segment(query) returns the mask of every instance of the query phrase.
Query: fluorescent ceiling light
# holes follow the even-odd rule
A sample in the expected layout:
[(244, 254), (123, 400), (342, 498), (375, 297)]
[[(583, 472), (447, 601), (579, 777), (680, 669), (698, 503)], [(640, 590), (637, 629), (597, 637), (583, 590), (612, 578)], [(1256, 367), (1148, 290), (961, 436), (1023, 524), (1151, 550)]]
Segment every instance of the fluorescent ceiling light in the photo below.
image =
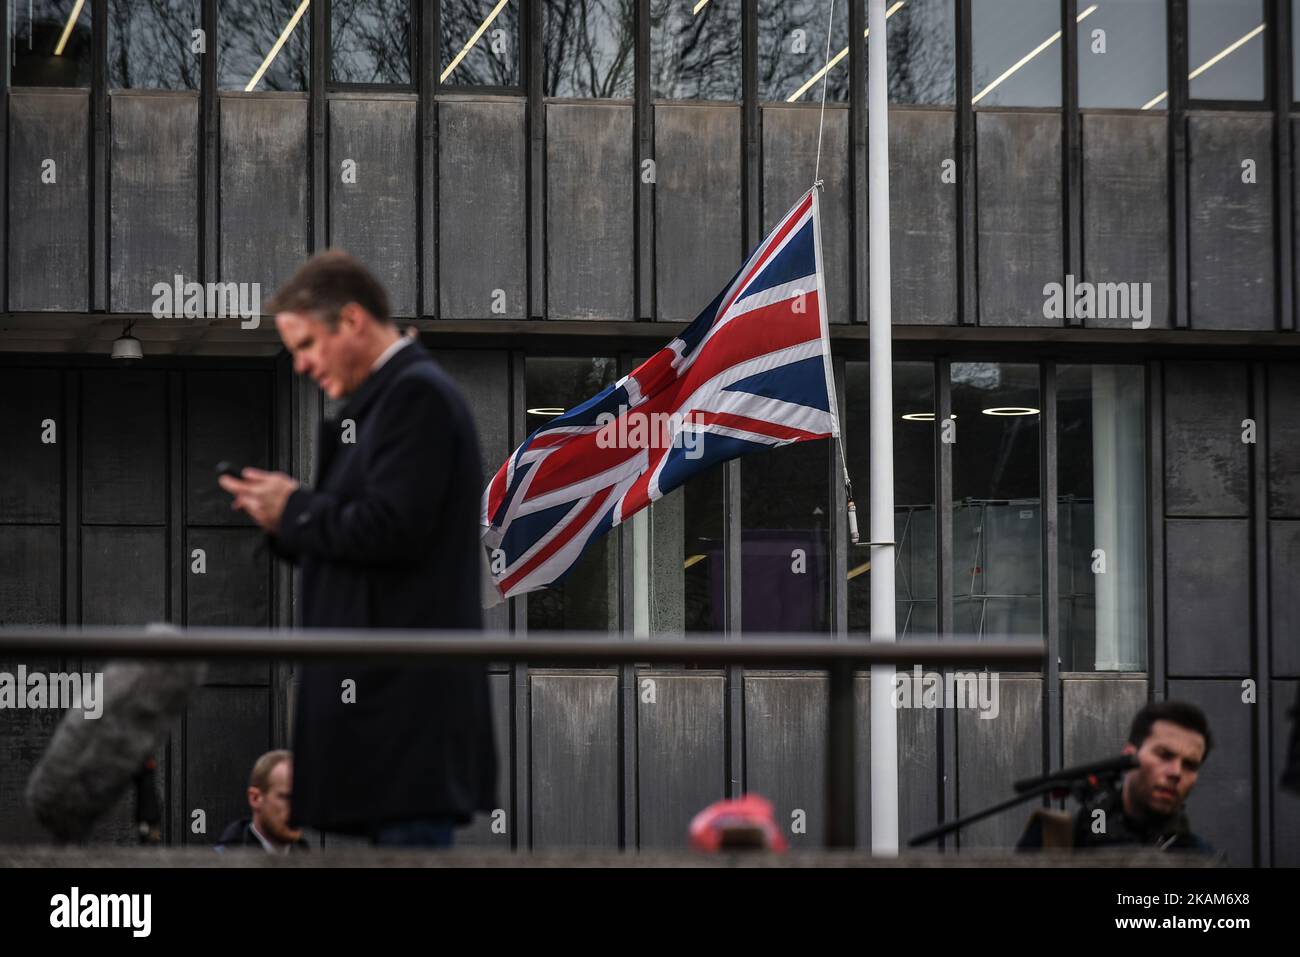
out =
[(439, 82), (445, 82), (447, 78), (459, 64), (499, 14), (509, 0), (500, 0), (453, 59), (440, 76)]
[[(1058, 40), (1062, 34), (1061, 29), (1057, 31), (1018, 61), (971, 99), (973, 105)], [(1098, 9), (1098, 5), (1094, 3), (1076, 16), (1076, 23), (1080, 22)]]
[[(1264, 31), (1265, 25), (1261, 24), (1254, 29), (1234, 42), (1188, 74), (1189, 81), (1199, 76), (1221, 60), (1239, 48), (1251, 39)], [(1150, 109), (1165, 99), (1168, 95), (1168, 91), (1163, 91), (1140, 108), (1144, 110)]]
[(983, 414), (993, 416), (1027, 416), (1040, 414), (1040, 410), (1036, 408), (1007, 406), (1009, 407), (994, 407), (981, 410)]
[(79, 17), (84, 5), (84, 0), (77, 0), (71, 12), (67, 23), (56, 46), (54, 53), (55, 56), (61, 56), (63, 53), (75, 24)]
[(303, 0), (300, 4), (264, 60), (246, 86), (245, 92), (253, 91), (304, 14), (310, 4), (310, 0)]
[[(695, 554), (685, 559), (683, 569), (688, 569), (699, 562), (703, 560), (707, 557), (705, 554)], [(703, 0), (703, 2), (707, 2), (707, 0)]]
[[(787, 98), (787, 102), (793, 102), (797, 100), (832, 68), (840, 62), (848, 53), (849, 48), (847, 46), (841, 50), (791, 95)], [(905, 4), (905, 0), (899, 0), (886, 11), (886, 20)], [(864, 33), (864, 37), (869, 36), (869, 27)]]
[(526, 410), (528, 414), (543, 416), (555, 416), (562, 415), (565, 409), (557, 407), (539, 407)]
[(693, 15), (698, 15), (701, 10), (708, 4), (709, 0), (698, 0), (694, 7), (693, 11)]
[(868, 561), (850, 570), (847, 575), (847, 579), (851, 580), (866, 572), (870, 571), (871, 566), (871, 562)]

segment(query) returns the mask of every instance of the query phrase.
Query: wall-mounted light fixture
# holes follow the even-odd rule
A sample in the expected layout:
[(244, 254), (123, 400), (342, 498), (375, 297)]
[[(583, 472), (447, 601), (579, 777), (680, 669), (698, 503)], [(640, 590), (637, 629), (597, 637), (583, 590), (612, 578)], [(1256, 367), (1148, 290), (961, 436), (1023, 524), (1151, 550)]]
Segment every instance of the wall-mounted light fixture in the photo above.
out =
[(135, 321), (126, 324), (121, 336), (113, 341), (111, 351), (111, 358), (125, 360), (139, 360), (143, 358), (143, 351), (141, 342), (130, 334)]

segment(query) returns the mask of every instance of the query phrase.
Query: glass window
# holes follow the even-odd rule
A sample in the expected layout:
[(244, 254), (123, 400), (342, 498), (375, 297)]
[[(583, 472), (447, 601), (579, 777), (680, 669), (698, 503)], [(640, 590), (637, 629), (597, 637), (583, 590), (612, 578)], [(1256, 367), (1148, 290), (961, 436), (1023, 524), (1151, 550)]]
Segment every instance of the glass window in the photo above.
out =
[[(618, 532), (612, 530), (589, 544), (581, 558), (564, 580), (549, 588), (529, 593), (526, 597), (528, 630), (589, 630), (615, 633), (619, 627), (618, 571), (619, 567)], [(618, 379), (615, 360), (611, 358), (529, 358), (525, 361), (527, 418), (526, 428), (530, 433), (556, 415), (591, 398)]]
[[(1167, 74), (1165, 0), (1107, 0), (1095, 5), (1097, 10), (1077, 23), (1078, 98), (1080, 107), (1167, 109)], [(1094, 4), (1080, 4), (1081, 12)]]
[(742, 630), (746, 633), (767, 632), (816, 632), (829, 630), (829, 602), (830, 440), (814, 440), (752, 453), (741, 458), (742, 514)]
[(634, 89), (634, 71), (635, 41), (633, 0), (543, 0), (544, 92), (546, 96), (580, 98), (632, 98)]
[(414, 26), (410, 0), (332, 0), (330, 11), (331, 76), (335, 83), (411, 85)]
[(202, 29), (200, 0), (159, 0), (143, 5), (133, 0), (108, 0), (108, 62), (110, 86), (116, 88), (147, 88), (181, 90), (198, 90), (201, 82), (203, 48), (207, 46), (208, 38), (195, 32)]
[(440, 11), (441, 68), (438, 82), (450, 86), (521, 87), (520, 51), (519, 0), (442, 0)]
[(1039, 467), (1039, 370), (1035, 364), (952, 363), (950, 376), (955, 440), (952, 449), (954, 632), (968, 635), (1042, 635), (1041, 596), (1041, 521)]
[(25, 3), (10, 3), (9, 15), (11, 76), (10, 81), (13, 86), (85, 87), (90, 85), (92, 46), (91, 42), (92, 14), (91, 3), (86, 0), (29, 0)]
[[(1009, 106), (1036, 106), (1057, 107), (1061, 106), (1061, 35), (1060, 4), (1049, 0), (972, 0), (972, 103), (982, 107)], [(1080, 23), (1087, 19), (1089, 6), (1079, 12)]]
[(1260, 100), (1264, 99), (1265, 28), (1263, 18), (1263, 0), (1188, 0), (1188, 43), (1189, 97), (1194, 100)]
[[(900, 362), (893, 365), (895, 552), (896, 633), (899, 638), (937, 633), (937, 599), (935, 506), (934, 433), (935, 401), (933, 364), (926, 362)], [(853, 483), (861, 543), (870, 540), (869, 502), (870, 495), (869, 363), (852, 361), (846, 365), (846, 406), (843, 424), (850, 479)], [(847, 574), (848, 626), (851, 632), (870, 633), (870, 563), (874, 549), (862, 544), (850, 547)]]
[(741, 36), (742, 0), (649, 0), (651, 31), (651, 80), (652, 96), (663, 99), (740, 100), (742, 93)]
[(848, 3), (836, 3), (831, 33), (829, 68), (827, 64), (827, 31), (830, 5), (822, 0), (758, 0), (758, 61), (760, 98), (765, 101), (788, 102), (820, 102), (822, 94), (822, 78), (826, 78), (826, 101), (844, 101), (849, 99), (848, 48)]
[(265, 91), (306, 91), (309, 83), (310, 0), (220, 0), (218, 11), (218, 86), (224, 90)]
[[(895, 0), (886, 6), (889, 88), (889, 102), (901, 104), (952, 105), (956, 97), (954, 0)], [(863, 58), (869, 65), (869, 53)], [(869, 38), (869, 27), (863, 36)]]
[(1099, 365), (1063, 366), (1058, 367), (1058, 528), (1061, 654), (1061, 669), (1070, 671), (1145, 670), (1147, 606), (1146, 585), (1146, 489), (1144, 371), (1140, 366)]
[(633, 633), (638, 637), (675, 637), (691, 631), (722, 631), (725, 623), (724, 523), (723, 503), (724, 469), (721, 463), (696, 476), (632, 517), (629, 524), (633, 538)]

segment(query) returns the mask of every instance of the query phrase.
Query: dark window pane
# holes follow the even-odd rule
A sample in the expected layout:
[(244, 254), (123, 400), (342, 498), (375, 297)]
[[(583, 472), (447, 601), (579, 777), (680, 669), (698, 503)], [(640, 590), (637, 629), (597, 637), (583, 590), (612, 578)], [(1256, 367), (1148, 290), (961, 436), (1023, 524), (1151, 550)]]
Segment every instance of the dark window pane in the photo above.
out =
[[(896, 634), (901, 638), (913, 635), (934, 635), (937, 630), (937, 593), (934, 485), (934, 370), (931, 363), (900, 362), (893, 365), (894, 474)], [(854, 484), (861, 543), (869, 541), (870, 461), (869, 392), (869, 363), (852, 361), (846, 365), (846, 406), (843, 425), (850, 478)], [(847, 572), (848, 626), (851, 632), (870, 632), (870, 565), (874, 551), (866, 545), (850, 546)]]
[(1144, 670), (1146, 663), (1146, 477), (1144, 379), (1142, 367), (1109, 365), (1071, 366), (1058, 366), (1058, 529), (1061, 667), (1067, 671)]
[(765, 101), (820, 102), (822, 95), (822, 78), (826, 79), (826, 101), (847, 101), (849, 97), (848, 52), (848, 8), (846, 3), (836, 3), (831, 33), (829, 69), (827, 69), (827, 31), (830, 5), (820, 0), (758, 0), (758, 58), (760, 98)]
[(545, 0), (543, 8), (544, 92), (546, 96), (583, 98), (632, 98), (634, 83), (634, 5), (632, 0)]
[(1293, 90), (1293, 101), (1300, 101), (1300, 0), (1292, 0), (1291, 18), (1292, 32), (1291, 52), (1292, 56)]
[(218, 85), (224, 90), (267, 91), (306, 91), (309, 81), (310, 0), (220, 0), (218, 11), (219, 21)]
[[(911, 0), (903, 4), (895, 0), (886, 6), (887, 27), (889, 100), (892, 104), (952, 105), (956, 98), (954, 0)], [(869, 47), (869, 28), (866, 42)]]
[[(563, 581), (554, 586), (526, 594), (528, 630), (577, 630), (618, 631), (618, 532), (613, 530), (589, 544), (579, 561)], [(527, 431), (531, 432), (562, 412), (591, 398), (617, 379), (616, 364), (612, 358), (530, 358), (525, 362), (526, 382)]]
[(756, 452), (741, 458), (742, 514), (742, 628), (745, 633), (778, 631), (795, 632), (821, 632), (829, 629), (829, 524), (831, 520), (829, 496), (829, 440), (817, 440)]
[(10, 34), (11, 85), (16, 86), (34, 86), (85, 87), (90, 85), (92, 12), (90, 0), (29, 0), (24, 3), (11, 3), (9, 12)]
[(108, 0), (109, 35), (108, 61), (110, 86), (115, 88), (198, 89), (201, 83), (202, 54), (195, 50), (200, 41), (206, 47), (209, 37), (195, 37), (194, 32), (201, 29), (201, 4), (196, 0)]
[[(1167, 109), (1167, 94), (1165, 0), (1108, 0), (1097, 5), (1096, 11), (1077, 23), (1079, 102), (1080, 107)], [(1081, 13), (1093, 4), (1080, 4)]]
[[(1060, 4), (1046, 0), (972, 0), (972, 74), (973, 104), (983, 107), (1004, 106), (1061, 106)], [(1080, 22), (1086, 22), (1088, 7), (1080, 11)]]
[(412, 76), (411, 57), (414, 25), (410, 0), (332, 0), (330, 27), (332, 79), (339, 83), (410, 85)]
[(441, 51), (440, 83), (453, 86), (481, 86), (516, 87), (521, 85), (519, 26), (519, 0), (442, 0), (440, 17)]
[(1188, 0), (1188, 57), (1190, 98), (1209, 100), (1262, 100), (1264, 96), (1265, 35), (1263, 17), (1263, 0)]
[(1042, 635), (1041, 604), (1041, 518), (1039, 472), (1039, 373), (1036, 364), (953, 363), (951, 367), (952, 399), (956, 441), (952, 445), (954, 631), (969, 635)]
[(664, 99), (740, 100), (742, 94), (741, 37), (742, 2), (736, 0), (650, 0), (651, 34), (651, 74), (652, 96)]

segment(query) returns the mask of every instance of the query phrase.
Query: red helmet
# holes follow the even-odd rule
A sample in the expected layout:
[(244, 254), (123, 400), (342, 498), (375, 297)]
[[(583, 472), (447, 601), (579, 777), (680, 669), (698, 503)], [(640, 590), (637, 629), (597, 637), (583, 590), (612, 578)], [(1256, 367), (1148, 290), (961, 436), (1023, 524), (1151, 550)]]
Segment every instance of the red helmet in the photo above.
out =
[(748, 794), (738, 799), (718, 801), (698, 813), (692, 821), (689, 829), (690, 845), (697, 850), (716, 851), (720, 849), (762, 849), (784, 852), (789, 846), (776, 825), (772, 803), (758, 795)]

